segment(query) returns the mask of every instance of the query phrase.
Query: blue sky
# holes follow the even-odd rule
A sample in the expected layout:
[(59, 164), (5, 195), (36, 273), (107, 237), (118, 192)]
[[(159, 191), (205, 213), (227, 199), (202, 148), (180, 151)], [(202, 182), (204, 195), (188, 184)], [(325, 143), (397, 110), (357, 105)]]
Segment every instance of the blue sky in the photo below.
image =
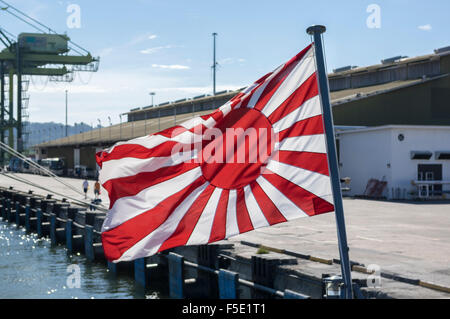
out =
[[(73, 83), (48, 83), (42, 78), (33, 78), (30, 87), (30, 120), (37, 122), (51, 121), (64, 122), (64, 90), (69, 90), (69, 123), (79, 122), (96, 123), (99, 117), (104, 125), (110, 115), (113, 123), (119, 123), (119, 114), (133, 108), (151, 104), (149, 92), (156, 91), (155, 104), (212, 92), (212, 32), (217, 32), (217, 59), (220, 64), (217, 75), (218, 90), (239, 88), (247, 85), (287, 60), (310, 43), (310, 39), (304, 30), (311, 24), (324, 24), (329, 29), (325, 35), (326, 58), (329, 70), (350, 64), (360, 66), (378, 64), (381, 59), (398, 55), (413, 56), (432, 53), (433, 49), (450, 45), (450, 18), (450, 0), (417, 1), (397, 0), (350, 0), (342, 1), (320, 0), (313, 1), (293, 0), (240, 0), (217, 1), (211, 0), (163, 0), (94, 1), (8, 0), (11, 4), (61, 33), (65, 32), (76, 42), (101, 58), (100, 70), (92, 75), (85, 73), (79, 74)], [(0, 10), (0, 26), (12, 33), (29, 32), (31, 28)], [(80, 8), (80, 28), (69, 28), (67, 7), (73, 3)], [(366, 9), (374, 3), (380, 10), (378, 28), (368, 27), (367, 20), (375, 12)]]

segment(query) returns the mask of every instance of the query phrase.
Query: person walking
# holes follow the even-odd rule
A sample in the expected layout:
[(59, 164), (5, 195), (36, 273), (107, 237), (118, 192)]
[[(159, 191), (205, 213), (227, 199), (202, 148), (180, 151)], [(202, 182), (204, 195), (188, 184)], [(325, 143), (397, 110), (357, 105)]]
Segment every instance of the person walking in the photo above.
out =
[(94, 187), (94, 191), (95, 199), (98, 199), (100, 194), (100, 184), (98, 180), (96, 180)]
[(83, 183), (83, 190), (85, 195), (85, 199), (87, 199), (87, 193), (89, 186), (89, 184), (86, 178)]

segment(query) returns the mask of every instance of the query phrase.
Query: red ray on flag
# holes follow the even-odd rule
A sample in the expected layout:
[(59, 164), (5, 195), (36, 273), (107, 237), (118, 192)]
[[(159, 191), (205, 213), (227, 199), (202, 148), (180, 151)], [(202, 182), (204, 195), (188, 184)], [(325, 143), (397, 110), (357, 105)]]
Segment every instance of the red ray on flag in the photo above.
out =
[(115, 262), (132, 260), (152, 255), (167, 249), (184, 245), (207, 244), (259, 228), (286, 222), (295, 219), (334, 211), (320, 96), (319, 96), (313, 43), (274, 71), (266, 75), (211, 114), (194, 118), (180, 125), (152, 135), (118, 143), (112, 147), (97, 154), (97, 162), (101, 168), (100, 181), (110, 196), (110, 208), (102, 228), (102, 242), (107, 259)]

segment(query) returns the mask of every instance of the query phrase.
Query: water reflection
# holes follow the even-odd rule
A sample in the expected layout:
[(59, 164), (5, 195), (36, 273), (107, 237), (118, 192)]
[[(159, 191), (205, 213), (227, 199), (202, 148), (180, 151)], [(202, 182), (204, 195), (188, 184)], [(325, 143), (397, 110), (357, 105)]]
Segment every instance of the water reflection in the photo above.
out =
[[(63, 299), (72, 298), (86, 299), (133, 298), (158, 298), (162, 296), (157, 292), (151, 291), (144, 292), (142, 288), (135, 283), (134, 279), (127, 275), (114, 275), (110, 273), (104, 263), (90, 262), (83, 256), (79, 254), (69, 255), (63, 246), (51, 247), (50, 239), (40, 239), (34, 234), (26, 234), (24, 228), (17, 228), (15, 225), (0, 221), (0, 298), (19, 299), (34, 298), (32, 299), (55, 298)], [(69, 265), (78, 265), (80, 273), (80, 288), (71, 288), (68, 284), (68, 278), (71, 274), (68, 270)]]

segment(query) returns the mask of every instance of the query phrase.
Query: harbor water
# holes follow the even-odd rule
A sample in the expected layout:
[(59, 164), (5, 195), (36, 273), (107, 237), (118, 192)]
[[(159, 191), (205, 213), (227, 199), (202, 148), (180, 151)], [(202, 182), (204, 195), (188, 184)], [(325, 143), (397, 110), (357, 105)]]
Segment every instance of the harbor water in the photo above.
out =
[(104, 262), (89, 262), (83, 255), (77, 254), (70, 255), (63, 246), (52, 247), (49, 239), (43, 238), (38, 238), (36, 234), (26, 234), (25, 228), (18, 228), (13, 224), (9, 224), (0, 220), (0, 299), (107, 299), (116, 298), (125, 299), (136, 298), (141, 299), (160, 298), (160, 293), (149, 291), (144, 292), (142, 288), (136, 284), (132, 276), (122, 275), (115, 275), (109, 272)]

